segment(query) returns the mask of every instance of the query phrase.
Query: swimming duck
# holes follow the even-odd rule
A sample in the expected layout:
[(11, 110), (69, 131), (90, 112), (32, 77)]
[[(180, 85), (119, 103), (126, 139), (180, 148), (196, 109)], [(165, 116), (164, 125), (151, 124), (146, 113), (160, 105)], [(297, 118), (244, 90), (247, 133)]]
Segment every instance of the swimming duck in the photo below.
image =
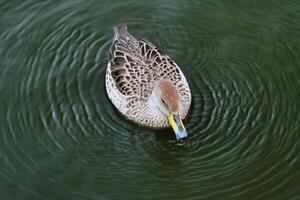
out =
[(109, 52), (109, 59), (106, 74), (106, 90), (109, 98), (116, 108), (124, 115), (131, 120), (141, 125), (152, 127), (160, 128), (172, 126), (177, 139), (182, 139), (187, 137), (187, 132), (182, 122), (188, 112), (191, 102), (191, 93), (188, 84), (184, 75), (176, 63), (172, 59), (151, 43), (143, 39), (138, 39), (128, 32), (126, 26), (115, 27), (115, 35), (114, 40)]

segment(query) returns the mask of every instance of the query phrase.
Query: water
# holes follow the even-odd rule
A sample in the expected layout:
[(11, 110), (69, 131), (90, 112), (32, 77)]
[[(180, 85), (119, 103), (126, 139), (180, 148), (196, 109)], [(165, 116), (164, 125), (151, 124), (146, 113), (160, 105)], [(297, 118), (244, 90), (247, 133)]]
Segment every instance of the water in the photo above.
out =
[[(211, 0), (201, 1), (166, 0), (138, 1), (111, 1), (81, 0), (73, 1), (1, 0), (0, 5), (0, 160), (0, 199), (184, 199), (300, 199), (300, 92), (300, 46), (300, 4), (298, 0), (232, 1)], [(191, 87), (193, 102), (185, 124), (190, 136), (184, 143), (178, 143), (171, 129), (155, 130), (137, 126), (120, 115), (107, 98), (104, 81), (108, 50), (113, 38), (113, 26), (125, 23), (134, 35), (145, 38), (160, 47), (175, 60), (185, 74)]]

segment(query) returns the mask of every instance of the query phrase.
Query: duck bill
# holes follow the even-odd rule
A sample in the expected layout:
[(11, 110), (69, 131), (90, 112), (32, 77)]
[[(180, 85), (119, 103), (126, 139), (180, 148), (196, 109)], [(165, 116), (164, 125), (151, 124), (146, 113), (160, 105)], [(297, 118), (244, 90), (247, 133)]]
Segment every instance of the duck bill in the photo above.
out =
[(183, 139), (187, 137), (187, 133), (185, 128), (182, 122), (181, 118), (179, 114), (171, 114), (169, 117), (169, 121), (175, 133), (177, 140)]

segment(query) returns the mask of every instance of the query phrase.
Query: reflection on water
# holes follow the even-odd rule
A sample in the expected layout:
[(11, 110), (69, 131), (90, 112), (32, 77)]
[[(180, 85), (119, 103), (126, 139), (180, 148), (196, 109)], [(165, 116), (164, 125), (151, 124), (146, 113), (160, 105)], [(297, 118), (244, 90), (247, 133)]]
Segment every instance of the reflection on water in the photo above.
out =
[[(40, 2), (32, 0), (22, 2), (5, 0), (0, 3), (0, 67), (0, 166), (0, 199), (155, 199), (159, 198), (176, 199), (296, 199), (300, 197), (299, 143), (300, 119), (299, 113), (300, 105), (300, 76), (299, 43), (300, 3), (296, 1), (217, 1), (118, 1), (52, 1)], [(123, 118), (112, 105), (105, 94), (104, 80), (108, 50), (113, 38), (113, 26), (126, 23), (132, 33), (148, 40), (160, 47), (178, 63), (188, 79), (193, 97), (191, 109), (185, 123), (190, 136), (184, 143), (178, 143), (171, 129), (155, 130), (137, 126)]]

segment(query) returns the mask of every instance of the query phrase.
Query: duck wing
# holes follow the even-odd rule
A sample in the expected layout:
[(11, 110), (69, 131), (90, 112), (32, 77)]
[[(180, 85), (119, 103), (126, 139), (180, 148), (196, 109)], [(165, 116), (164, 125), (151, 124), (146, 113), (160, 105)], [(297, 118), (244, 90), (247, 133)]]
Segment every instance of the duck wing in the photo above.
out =
[(112, 77), (118, 90), (124, 95), (138, 97), (138, 101), (147, 101), (152, 91), (155, 81), (159, 79), (168, 79), (172, 81), (177, 85), (181, 78), (180, 69), (171, 59), (155, 46), (146, 40), (136, 38), (129, 33), (126, 26), (119, 27), (121, 28), (116, 28), (115, 33), (116, 33), (114, 41), (109, 53), (109, 60), (111, 77)]

